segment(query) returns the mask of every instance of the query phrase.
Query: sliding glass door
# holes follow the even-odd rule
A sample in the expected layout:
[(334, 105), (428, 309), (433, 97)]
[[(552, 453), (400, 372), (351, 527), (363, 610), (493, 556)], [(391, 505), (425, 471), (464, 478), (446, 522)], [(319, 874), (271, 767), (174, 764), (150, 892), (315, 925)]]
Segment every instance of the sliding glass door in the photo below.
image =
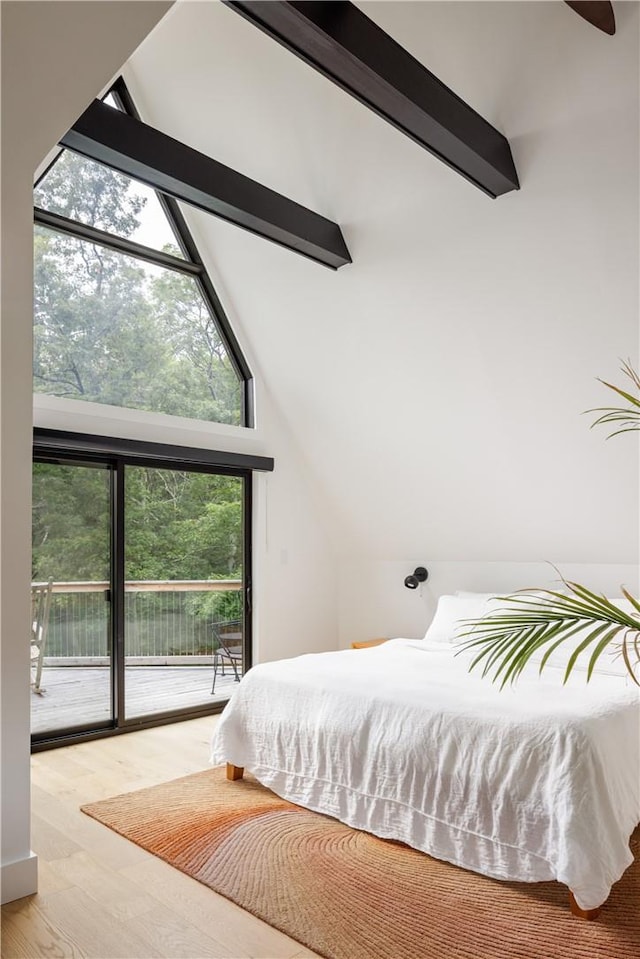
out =
[(250, 472), (177, 466), (157, 459), (106, 455), (92, 459), (36, 455), (33, 470), (33, 549), (31, 651), (32, 734), (35, 741), (69, 738), (92, 731), (117, 731), (170, 718), (211, 711), (229, 699), (249, 662), (250, 618), (248, 573), (249, 561)]
[[(242, 642), (244, 631), (244, 481), (241, 477), (144, 466), (127, 466), (125, 474), (125, 715), (128, 719), (176, 710), (191, 709), (228, 698), (242, 672)], [(227, 655), (220, 647), (221, 640), (227, 647)]]
[(60, 730), (109, 727), (113, 722), (111, 615), (111, 575), (112, 469), (107, 463), (34, 462), (33, 472), (32, 569), (32, 601), (30, 637), (32, 734), (46, 735)]

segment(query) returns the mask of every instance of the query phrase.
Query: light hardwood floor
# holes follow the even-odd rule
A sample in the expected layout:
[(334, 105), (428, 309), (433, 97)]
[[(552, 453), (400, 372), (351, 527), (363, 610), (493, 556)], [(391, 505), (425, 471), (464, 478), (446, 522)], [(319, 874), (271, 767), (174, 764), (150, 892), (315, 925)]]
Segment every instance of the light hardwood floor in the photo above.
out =
[(316, 955), (210, 890), (79, 812), (80, 804), (175, 778), (207, 767), (208, 744), (216, 717), (204, 718), (36, 754), (32, 759), (33, 850), (39, 855), (40, 893), (2, 907), (2, 959), (141, 959), (164, 957), (171, 959), (300, 959)]

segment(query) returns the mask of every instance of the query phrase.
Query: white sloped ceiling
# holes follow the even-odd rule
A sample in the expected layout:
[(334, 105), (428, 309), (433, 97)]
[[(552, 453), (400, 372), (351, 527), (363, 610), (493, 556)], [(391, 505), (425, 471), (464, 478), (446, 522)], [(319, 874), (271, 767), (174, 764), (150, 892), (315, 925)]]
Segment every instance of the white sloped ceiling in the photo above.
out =
[(490, 199), (221, 3), (180, 3), (134, 56), (125, 74), (147, 122), (340, 223), (355, 262), (335, 273), (206, 215), (190, 210), (189, 219), (207, 254), (219, 292), (242, 341), (246, 341), (324, 499), (337, 548), (342, 555), (386, 559), (425, 554), (445, 559), (522, 561), (548, 558), (586, 562), (638, 562), (638, 447), (634, 435), (606, 441), (581, 412), (612, 399), (595, 378), (616, 379), (620, 357), (638, 358), (638, 6), (634, 3), (617, 4), (618, 34), (612, 39), (596, 31), (558, 3), (362, 3), (364, 11), (509, 138), (523, 188), (497, 200)]

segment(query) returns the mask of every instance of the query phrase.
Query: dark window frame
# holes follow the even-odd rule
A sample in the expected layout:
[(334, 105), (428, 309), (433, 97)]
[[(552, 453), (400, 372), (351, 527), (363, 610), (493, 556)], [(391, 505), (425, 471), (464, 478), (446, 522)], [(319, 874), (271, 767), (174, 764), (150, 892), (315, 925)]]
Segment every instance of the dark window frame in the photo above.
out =
[[(182, 213), (176, 200), (155, 190), (156, 195), (175, 235), (185, 259), (181, 259), (138, 243), (34, 206), (34, 223), (84, 241), (90, 242), (149, 263), (187, 275), (195, 280), (199, 291), (214, 321), (232, 366), (241, 386), (240, 427), (255, 428), (255, 412), (254, 379)], [(122, 77), (118, 77), (105, 96), (111, 94), (122, 111), (136, 119), (140, 116)], [(35, 183), (36, 187), (44, 179), (60, 157), (61, 149)]]
[(244, 592), (243, 673), (252, 667), (253, 637), (252, 604), (252, 566), (253, 470), (258, 469), (273, 469), (273, 461), (265, 458), (178, 447), (161, 444), (34, 428), (33, 461), (82, 465), (105, 465), (110, 469), (112, 545), (110, 582), (111, 600), (110, 631), (113, 718), (105, 723), (79, 725), (31, 735), (31, 751), (35, 752), (219, 713), (229, 700), (222, 700), (184, 710), (169, 710), (140, 717), (126, 718), (122, 696), (124, 692), (125, 644), (124, 590), (125, 570), (124, 479), (126, 466), (140, 466), (241, 477), (243, 484), (243, 570)]

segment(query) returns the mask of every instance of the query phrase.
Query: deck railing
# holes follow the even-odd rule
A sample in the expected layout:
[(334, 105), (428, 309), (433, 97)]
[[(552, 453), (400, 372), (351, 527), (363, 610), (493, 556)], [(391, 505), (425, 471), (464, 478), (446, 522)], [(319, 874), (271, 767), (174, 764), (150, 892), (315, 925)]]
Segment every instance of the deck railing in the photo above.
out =
[[(176, 663), (184, 657), (191, 662), (194, 657), (213, 656), (214, 640), (211, 627), (213, 623), (240, 619), (242, 615), (242, 581), (236, 579), (198, 581), (126, 581), (125, 588), (126, 659), (163, 662), (168, 659)], [(111, 607), (108, 582), (53, 582), (50, 614), (45, 659), (51, 664), (81, 664), (90, 660), (99, 661), (109, 656), (109, 623)]]

